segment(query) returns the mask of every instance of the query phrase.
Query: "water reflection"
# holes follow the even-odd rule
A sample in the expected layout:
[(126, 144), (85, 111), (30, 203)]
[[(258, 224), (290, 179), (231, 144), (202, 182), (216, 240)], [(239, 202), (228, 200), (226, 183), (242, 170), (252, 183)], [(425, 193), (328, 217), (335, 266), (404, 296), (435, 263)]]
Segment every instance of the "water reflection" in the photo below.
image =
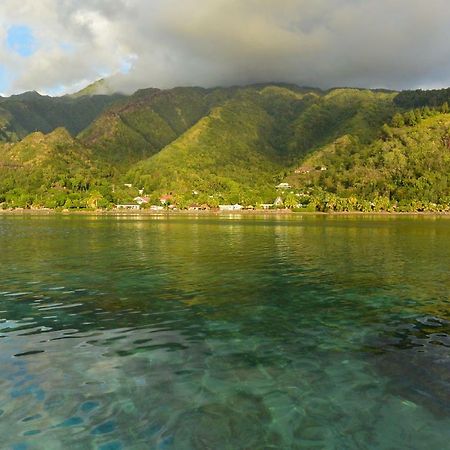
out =
[(0, 259), (0, 432), (7, 448), (156, 448), (167, 449), (236, 448), (443, 448), (450, 439), (449, 382), (449, 288), (450, 230), (446, 219), (409, 219), (308, 216), (271, 218), (226, 216), (189, 218), (171, 217), (0, 217), (1, 250)]

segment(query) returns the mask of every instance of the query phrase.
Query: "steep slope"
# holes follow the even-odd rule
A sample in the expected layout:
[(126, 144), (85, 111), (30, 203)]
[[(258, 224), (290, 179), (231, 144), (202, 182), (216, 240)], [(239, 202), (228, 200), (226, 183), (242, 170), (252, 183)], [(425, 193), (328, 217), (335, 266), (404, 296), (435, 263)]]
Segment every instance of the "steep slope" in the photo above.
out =
[(278, 173), (283, 169), (283, 158), (272, 144), (271, 139), (275, 125), (274, 119), (264, 108), (258, 91), (242, 91), (232, 99), (217, 107), (174, 142), (146, 161), (139, 164), (128, 173), (128, 178), (144, 185), (148, 191), (171, 192), (179, 196), (189, 196), (193, 191), (223, 199), (243, 201), (246, 196), (248, 202), (258, 200), (269, 192), (271, 198)]
[(0, 141), (16, 141), (35, 131), (40, 131), (44, 133), (48, 133), (59, 127), (65, 127), (72, 135), (76, 135), (87, 126), (110, 105), (123, 97), (117, 94), (108, 96), (107, 95), (85, 96), (79, 98), (42, 96), (34, 91), (22, 94), (0, 99)]
[(47, 135), (37, 132), (30, 135), (20, 142), (15, 144), (1, 144), (0, 149), (0, 203), (6, 202), (7, 206), (17, 207), (38, 206), (56, 207), (61, 206), (71, 207), (76, 206), (87, 206), (88, 199), (94, 191), (102, 193), (98, 200), (111, 193), (111, 183), (113, 172), (109, 166), (98, 167), (92, 160), (92, 152), (70, 136), (66, 129), (59, 128)]
[(110, 84), (107, 79), (100, 79), (85, 87), (79, 91), (72, 94), (67, 95), (67, 97), (74, 98), (91, 97), (99, 95), (105, 95), (110, 96), (115, 94), (119, 94), (121, 92), (116, 91)]
[[(194, 203), (240, 202), (252, 204), (272, 201), (281, 194), (274, 186), (286, 179), (296, 190), (302, 203), (309, 203), (318, 209), (422, 209), (449, 203), (448, 180), (449, 167), (447, 158), (449, 138), (448, 105), (437, 103), (446, 98), (448, 91), (416, 91), (399, 94), (393, 92), (356, 89), (335, 89), (324, 91), (282, 84), (260, 84), (243, 87), (204, 89), (200, 88), (144, 89), (129, 97), (116, 98), (76, 139), (60, 128), (48, 135), (34, 133), (18, 143), (0, 145), (0, 196), (10, 204), (26, 193), (34, 204), (42, 204), (43, 199), (58, 197), (58, 206), (65, 206), (64, 198), (86, 205), (94, 192), (100, 205), (131, 201), (141, 186), (157, 201), (158, 195), (171, 193), (178, 204)], [(39, 129), (50, 128), (49, 111), (40, 115), (39, 110), (45, 102), (56, 101), (32, 92), (8, 99), (0, 98), (0, 134), (5, 141), (17, 135), (11, 124), (19, 123)], [(77, 117), (66, 105), (98, 100), (88, 89), (82, 97), (57, 99), (63, 111), (59, 120)], [(418, 102), (436, 104), (439, 108), (406, 109), (404, 105)], [(296, 198), (290, 198), (289, 204), (297, 204)], [(133, 183), (133, 190), (123, 187)]]
[(244, 93), (258, 98), (257, 102), (275, 120), (270, 140), (271, 144), (285, 160), (294, 163), (299, 157), (345, 133), (355, 134), (364, 142), (374, 138), (377, 130), (385, 121), (389, 120), (395, 110), (393, 103), (394, 93), (376, 92), (352, 89), (339, 89), (325, 93), (317, 89), (303, 88), (287, 85), (271, 84), (242, 87), (209, 89), (193, 88), (177, 88), (166, 91), (154, 89), (141, 90), (125, 100), (111, 107), (79, 136), (85, 145), (93, 148), (102, 159), (126, 166), (153, 155), (172, 142), (210, 112), (212, 108), (223, 105), (227, 100), (238, 98)]
[(356, 137), (362, 142), (367, 143), (377, 137), (380, 127), (392, 117), (396, 110), (393, 100), (397, 94), (356, 89), (334, 89), (322, 96), (316, 96), (314, 102), (298, 116), (293, 125), (294, 135), (290, 142), (291, 152), (298, 156), (305, 154), (324, 145), (345, 134), (351, 134)]
[(147, 89), (138, 91), (128, 99), (110, 108), (79, 136), (84, 144), (94, 149), (99, 158), (126, 166), (155, 154), (191, 127), (205, 115), (209, 112), (210, 108), (218, 103), (227, 96), (227, 90), (216, 91), (197, 88), (177, 88), (166, 91), (155, 89)]
[(304, 90), (276, 85), (260, 85), (237, 89), (229, 100), (222, 103), (174, 142), (146, 161), (138, 165), (127, 174), (136, 183), (143, 183), (149, 191), (170, 191), (185, 196), (194, 190), (210, 195), (218, 195), (225, 199), (230, 197), (236, 198), (235, 192), (247, 193), (252, 198), (273, 198), (276, 182), (286, 170), (295, 165), (302, 157), (345, 133), (351, 133), (363, 142), (371, 142), (379, 133), (380, 126), (396, 112), (392, 102), (395, 94), (358, 90), (340, 89), (326, 93), (316, 90)]
[(445, 209), (450, 203), (450, 114), (434, 113), (420, 121), (417, 125), (394, 128), (384, 127), (384, 136), (368, 145), (363, 145), (359, 140), (347, 135), (324, 147), (304, 160), (296, 173), (287, 178), (291, 184), (303, 192), (307, 192), (316, 200), (332, 209), (341, 209), (388, 210), (394, 208), (407, 211)]

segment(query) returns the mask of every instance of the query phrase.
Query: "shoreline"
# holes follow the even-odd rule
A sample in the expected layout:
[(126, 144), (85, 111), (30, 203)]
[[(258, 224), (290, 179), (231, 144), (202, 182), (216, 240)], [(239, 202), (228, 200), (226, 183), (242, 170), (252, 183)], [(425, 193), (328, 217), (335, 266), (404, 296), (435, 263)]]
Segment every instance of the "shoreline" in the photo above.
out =
[(5, 215), (18, 216), (22, 215), (61, 216), (85, 216), (89, 215), (98, 216), (119, 216), (128, 217), (132, 216), (153, 217), (194, 216), (289, 216), (293, 217), (298, 216), (346, 216), (401, 217), (411, 216), (418, 217), (450, 217), (450, 212), (362, 212), (358, 211), (340, 212), (314, 212), (304, 211), (296, 212), (289, 210), (253, 210), (231, 211), (216, 211), (212, 210), (202, 211), (160, 211), (142, 210), (138, 211), (120, 210), (66, 210), (60, 211), (47, 209), (15, 209), (13, 210), (0, 210), (0, 216)]

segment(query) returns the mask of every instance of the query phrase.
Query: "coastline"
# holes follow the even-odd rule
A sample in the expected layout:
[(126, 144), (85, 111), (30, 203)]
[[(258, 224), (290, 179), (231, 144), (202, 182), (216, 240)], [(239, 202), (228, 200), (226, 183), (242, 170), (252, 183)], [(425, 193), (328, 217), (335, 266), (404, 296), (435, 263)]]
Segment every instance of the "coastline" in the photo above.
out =
[(209, 210), (205, 211), (189, 211), (185, 210), (177, 211), (161, 211), (141, 210), (137, 211), (121, 210), (62, 210), (62, 211), (47, 209), (15, 209), (13, 210), (0, 210), (0, 215), (22, 216), (52, 216), (115, 216), (126, 217), (135, 216), (150, 217), (203, 216), (288, 216), (292, 217), (305, 216), (346, 216), (397, 217), (405, 217), (409, 216), (420, 217), (450, 217), (450, 212), (362, 212), (358, 211), (338, 212), (327, 212), (293, 211), (288, 209), (272, 210), (252, 210), (230, 211)]

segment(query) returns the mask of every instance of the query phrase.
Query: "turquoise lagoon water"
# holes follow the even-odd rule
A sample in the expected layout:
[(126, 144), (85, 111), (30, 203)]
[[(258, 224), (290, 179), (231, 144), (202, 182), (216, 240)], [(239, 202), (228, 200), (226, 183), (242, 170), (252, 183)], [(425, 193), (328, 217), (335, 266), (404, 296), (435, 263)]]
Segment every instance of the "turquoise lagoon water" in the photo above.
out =
[(450, 449), (450, 220), (445, 218), (307, 216), (285, 217), (241, 216), (198, 217), (0, 216), (0, 449), (96, 449), (107, 450), (130, 449)]

